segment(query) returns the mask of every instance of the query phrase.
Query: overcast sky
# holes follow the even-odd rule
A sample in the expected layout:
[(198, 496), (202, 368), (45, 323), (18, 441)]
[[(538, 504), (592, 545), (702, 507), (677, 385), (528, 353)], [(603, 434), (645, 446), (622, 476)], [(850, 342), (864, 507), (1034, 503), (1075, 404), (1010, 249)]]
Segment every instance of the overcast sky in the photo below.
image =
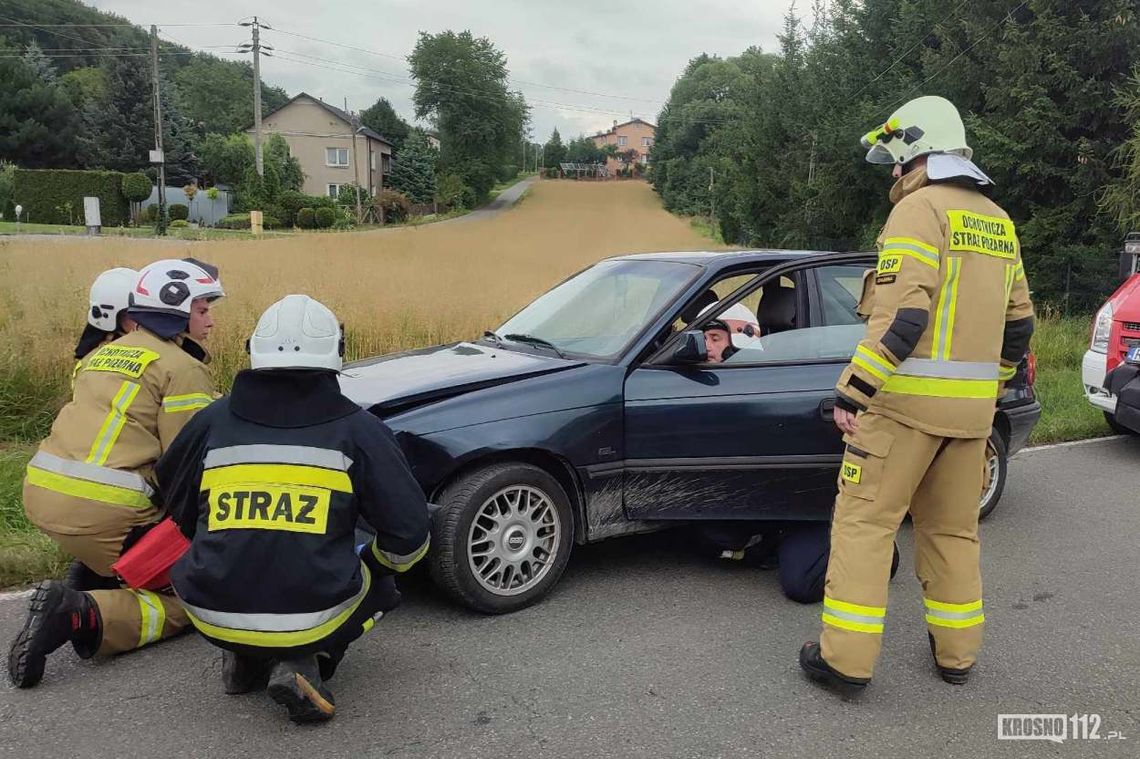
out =
[[(196, 0), (180, 2), (145, 0), (83, 0), (141, 25), (160, 24), (160, 35), (198, 50), (246, 40), (249, 31), (236, 27), (180, 27), (173, 24), (232, 23), (255, 13), (278, 30), (264, 32), (263, 39), (283, 54), (263, 62), (262, 80), (284, 87), (292, 96), (302, 90), (335, 104), (361, 111), (383, 95), (406, 119), (413, 117), (412, 88), (403, 58), (414, 47), (419, 31), (466, 30), (491, 39), (507, 56), (513, 88), (521, 90), (532, 105), (532, 129), (537, 141), (544, 142), (555, 126), (566, 137), (592, 133), (635, 115), (653, 122), (674, 81), (689, 59), (702, 52), (732, 56), (755, 44), (772, 51), (789, 0), (523, 0)], [(370, 51), (361, 52), (287, 35), (285, 30)], [(345, 65), (370, 71), (353, 73), (318, 67)]]

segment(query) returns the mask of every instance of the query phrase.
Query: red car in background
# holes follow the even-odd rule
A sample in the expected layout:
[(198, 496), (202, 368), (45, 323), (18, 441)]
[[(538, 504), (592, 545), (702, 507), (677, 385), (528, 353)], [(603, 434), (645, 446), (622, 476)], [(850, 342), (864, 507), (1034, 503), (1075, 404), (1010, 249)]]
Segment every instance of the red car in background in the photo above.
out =
[(1135, 431), (1121, 423), (1117, 417), (1118, 397), (1105, 388), (1105, 377), (1124, 362), (1131, 348), (1140, 345), (1140, 232), (1133, 232), (1127, 236), (1121, 256), (1121, 275), (1123, 282), (1097, 313), (1094, 321), (1090, 346), (1082, 361), (1082, 378), (1086, 395), (1090, 403), (1102, 410), (1109, 424), (1115, 432), (1123, 434)]

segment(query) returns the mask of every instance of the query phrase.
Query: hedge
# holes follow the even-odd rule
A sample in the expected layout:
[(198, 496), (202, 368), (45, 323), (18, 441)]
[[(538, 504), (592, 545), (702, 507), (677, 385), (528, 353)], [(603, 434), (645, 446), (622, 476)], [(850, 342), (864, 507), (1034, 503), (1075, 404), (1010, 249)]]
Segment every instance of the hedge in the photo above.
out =
[(337, 202), (332, 198), (321, 196), (310, 196), (298, 191), (288, 190), (281, 192), (277, 199), (277, 203), (281, 211), (280, 217), (287, 226), (293, 226), (296, 222), (296, 215), (301, 208), (310, 208), (315, 209), (321, 207), (335, 208)]
[[(122, 191), (123, 173), (106, 171), (58, 170), (35, 170), (17, 169), (14, 173), (13, 202), (24, 206), (27, 222), (48, 224), (84, 224), (84, 196), (99, 197), (102, 226), (112, 227), (125, 225), (129, 220), (129, 203)], [(70, 201), (72, 208), (70, 217), (66, 206)]]
[(313, 208), (305, 207), (298, 210), (296, 217), (296, 226), (302, 229), (312, 229), (316, 228), (315, 210)]
[[(221, 229), (238, 230), (246, 230), (251, 229), (250, 214), (247, 212), (243, 213), (230, 214), (223, 217), (217, 222), (216, 227)], [(267, 214), (263, 214), (263, 229), (279, 229), (282, 225), (281, 221), (275, 217)]]
[(189, 212), (189, 207), (185, 204), (176, 203), (170, 205), (168, 209), (168, 215), (171, 220), (188, 220)]

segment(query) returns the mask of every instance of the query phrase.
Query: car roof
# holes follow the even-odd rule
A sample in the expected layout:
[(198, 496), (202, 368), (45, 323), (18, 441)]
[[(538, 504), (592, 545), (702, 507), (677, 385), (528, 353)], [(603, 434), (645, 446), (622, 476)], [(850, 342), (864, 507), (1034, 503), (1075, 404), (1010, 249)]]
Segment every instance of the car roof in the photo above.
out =
[(832, 254), (828, 251), (782, 250), (776, 249), (752, 249), (748, 250), (704, 251), (687, 251), (644, 253), (613, 257), (606, 260), (652, 260), (694, 264), (704, 266), (714, 265), (721, 266), (728, 264), (770, 263), (774, 264)]

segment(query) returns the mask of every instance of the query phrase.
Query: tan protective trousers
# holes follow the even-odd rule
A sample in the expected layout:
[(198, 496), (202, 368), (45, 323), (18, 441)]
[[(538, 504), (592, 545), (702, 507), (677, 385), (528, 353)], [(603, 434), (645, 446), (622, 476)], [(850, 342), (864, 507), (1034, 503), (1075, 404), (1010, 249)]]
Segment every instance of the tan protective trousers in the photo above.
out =
[[(25, 510), (30, 520), (64, 550), (98, 574), (108, 577), (115, 576), (111, 565), (119, 559), (125, 537), (135, 526), (159, 519), (157, 509), (148, 509), (145, 515), (138, 510), (63, 494), (24, 483), (23, 495)], [(88, 591), (98, 608), (102, 623), (102, 641), (96, 653), (103, 655), (126, 652), (177, 634), (191, 624), (175, 595), (142, 590), (120, 589)]]
[(978, 525), (980, 496), (984, 475), (986, 438), (945, 438), (924, 433), (873, 412), (859, 413), (856, 433), (844, 437), (846, 447), (831, 531), (831, 552), (825, 586), (821, 651), (826, 662), (841, 674), (854, 678), (870, 678), (879, 653), (886, 614), (889, 575), (895, 535), (909, 508), (915, 531), (915, 571), (923, 589), (926, 623), (935, 643), (938, 664), (959, 670), (973, 665), (982, 640), (983, 621)]

